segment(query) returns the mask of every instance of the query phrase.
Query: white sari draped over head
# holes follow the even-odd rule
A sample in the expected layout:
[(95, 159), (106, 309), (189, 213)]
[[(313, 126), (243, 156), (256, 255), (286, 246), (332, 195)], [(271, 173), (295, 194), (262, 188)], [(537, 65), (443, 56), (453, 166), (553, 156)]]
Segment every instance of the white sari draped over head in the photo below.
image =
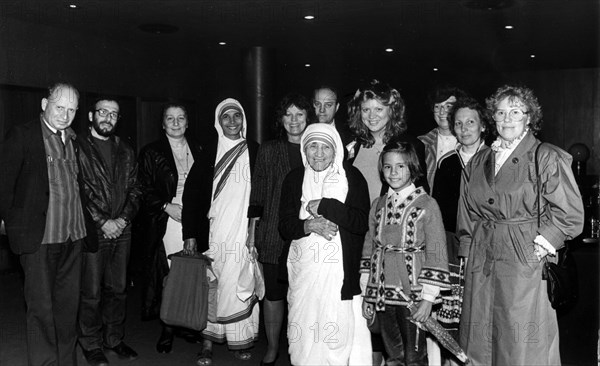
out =
[[(218, 105), (215, 112), (215, 128), (218, 133), (218, 143), (213, 180), (212, 203), (209, 212), (210, 226), (209, 249), (205, 254), (214, 259), (212, 266), (218, 279), (218, 292), (217, 323), (209, 322), (203, 334), (206, 338), (220, 343), (226, 340), (230, 349), (245, 349), (251, 347), (254, 340), (258, 335), (259, 310), (256, 296), (243, 296), (238, 293), (238, 279), (244, 263), (250, 259), (246, 243), (248, 228), (247, 213), (251, 189), (250, 162), (245, 133), (247, 125), (244, 111), (238, 100), (227, 98)], [(240, 138), (234, 141), (226, 137), (219, 122), (221, 114), (232, 109), (240, 111), (243, 116), (243, 124)]]
[[(292, 241), (287, 263), (289, 278), (288, 301), (289, 305), (288, 336), (291, 363), (295, 365), (349, 365), (354, 333), (354, 319), (352, 301), (341, 301), (341, 291), (344, 275), (341, 238), (339, 232), (330, 241), (315, 233), (300, 239)], [(327, 124), (317, 123), (308, 126), (301, 139), (302, 155), (305, 171), (302, 186), (302, 199), (299, 219), (309, 219), (312, 215), (306, 210), (309, 201), (324, 198), (332, 198), (344, 203), (348, 192), (348, 181), (342, 165), (344, 156), (342, 142), (335, 128)], [(335, 151), (334, 162), (322, 172), (317, 172), (309, 165), (305, 151), (306, 146), (315, 141), (329, 144)], [(371, 342), (368, 338), (363, 342)], [(357, 314), (364, 321), (361, 314)]]

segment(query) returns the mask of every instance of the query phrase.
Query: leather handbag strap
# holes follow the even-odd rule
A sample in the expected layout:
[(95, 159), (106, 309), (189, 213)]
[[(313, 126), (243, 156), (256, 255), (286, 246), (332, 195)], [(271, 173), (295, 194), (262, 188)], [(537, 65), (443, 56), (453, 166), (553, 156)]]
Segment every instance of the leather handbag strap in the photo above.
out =
[[(536, 174), (537, 186), (537, 199), (536, 197), (537, 205), (537, 219), (538, 229), (541, 225), (541, 178), (539, 173), (538, 152), (543, 142), (536, 147), (534, 156), (535, 170)], [(565, 248), (564, 255), (565, 257), (568, 250), (568, 245), (569, 244), (565, 243)], [(546, 257), (543, 258), (547, 261)], [(559, 261), (560, 261), (560, 257), (558, 257)], [(558, 251), (556, 255), (558, 256)]]
[(536, 175), (537, 191), (537, 196), (536, 200), (537, 204), (537, 219), (538, 229), (541, 225), (541, 187), (539, 170), (538, 155), (538, 154), (540, 147), (543, 143), (540, 143), (536, 148), (534, 156), (535, 170)]

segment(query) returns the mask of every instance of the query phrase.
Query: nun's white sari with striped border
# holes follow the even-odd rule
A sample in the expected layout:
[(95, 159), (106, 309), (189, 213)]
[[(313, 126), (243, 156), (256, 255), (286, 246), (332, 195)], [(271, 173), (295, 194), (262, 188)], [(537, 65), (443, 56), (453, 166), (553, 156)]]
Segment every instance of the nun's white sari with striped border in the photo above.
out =
[(208, 322), (207, 328), (203, 332), (204, 338), (220, 343), (226, 341), (230, 350), (238, 350), (250, 348), (258, 335), (259, 311), (257, 295), (246, 296), (247, 289), (238, 289), (238, 280), (244, 261), (248, 261), (249, 255), (246, 245), (248, 226), (247, 213), (251, 188), (250, 166), (249, 155), (245, 138), (246, 123), (245, 114), (241, 138), (234, 140), (225, 137), (219, 122), (219, 116), (229, 108), (237, 108), (244, 114), (241, 104), (233, 99), (227, 99), (220, 103), (215, 112), (215, 127), (219, 135), (213, 182), (212, 203), (209, 213), (210, 223), (209, 250), (205, 254), (214, 259), (212, 266), (218, 279), (218, 292), (217, 323)]

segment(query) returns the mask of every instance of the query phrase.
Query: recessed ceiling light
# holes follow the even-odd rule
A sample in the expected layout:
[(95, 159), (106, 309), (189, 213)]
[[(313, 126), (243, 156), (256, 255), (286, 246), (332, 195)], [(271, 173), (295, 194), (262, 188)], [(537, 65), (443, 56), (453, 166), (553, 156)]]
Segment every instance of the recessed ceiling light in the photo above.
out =
[(219, 42), (218, 44), (222, 46), (226, 45), (226, 42)]
[(505, 29), (512, 29), (515, 28), (511, 25), (507, 25), (506, 24)]
[(307, 63), (304, 65), (304, 66), (308, 68), (309, 67), (311, 67), (311, 64)]
[(312, 15), (307, 15), (303, 17), (305, 18), (304, 19), (308, 20), (312, 20), (316, 18)]
[(385, 51), (389, 53), (393, 52), (394, 51), (393, 48), (386, 48)]
[(433, 71), (437, 72), (439, 69), (437, 68), (433, 68)]
[(534, 58), (537, 56), (535, 54), (531, 54), (530, 57), (530, 58)]
[(79, 7), (78, 5), (74, 4), (70, 4), (69, 3), (68, 8), (73, 9), (78, 9)]

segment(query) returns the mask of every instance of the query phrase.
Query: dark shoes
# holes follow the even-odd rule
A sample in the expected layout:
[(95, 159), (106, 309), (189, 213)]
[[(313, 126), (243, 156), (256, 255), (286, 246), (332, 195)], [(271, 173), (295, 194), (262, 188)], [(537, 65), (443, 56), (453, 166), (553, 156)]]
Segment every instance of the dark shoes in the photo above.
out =
[(86, 360), (90, 366), (108, 366), (109, 363), (108, 360), (101, 349), (100, 348), (96, 348), (96, 349), (89, 350), (89, 351), (82, 349), (83, 354)]
[(106, 351), (116, 354), (120, 359), (126, 359), (130, 361), (137, 359), (138, 355), (132, 348), (128, 346), (123, 342), (121, 342), (116, 346), (112, 348), (106, 347), (105, 348)]
[(260, 362), (260, 366), (275, 366), (278, 358), (279, 357), (279, 353), (278, 352), (273, 360), (274, 361), (268, 362), (264, 362), (264, 360), (261, 360)]
[(172, 349), (174, 334), (172, 331), (163, 330), (161, 333), (160, 337), (156, 345), (156, 349), (158, 353), (170, 353)]

